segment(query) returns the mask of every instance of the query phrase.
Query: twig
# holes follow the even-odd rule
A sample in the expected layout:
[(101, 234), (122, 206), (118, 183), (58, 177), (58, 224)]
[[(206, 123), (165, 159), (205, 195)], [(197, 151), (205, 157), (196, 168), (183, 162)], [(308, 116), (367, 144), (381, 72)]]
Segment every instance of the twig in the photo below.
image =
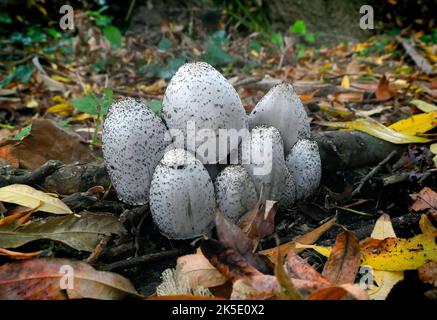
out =
[(19, 184), (36, 185), (45, 178), (53, 173), (63, 165), (62, 162), (55, 160), (48, 160), (45, 164), (31, 172), (23, 173), (25, 174), (16, 175), (13, 173), (9, 175), (5, 174), (0, 176), (0, 187), (9, 185), (14, 184)]
[(113, 235), (107, 235), (101, 240), (94, 250), (90, 255), (85, 261), (87, 263), (91, 265), (94, 265), (102, 254), (104, 250), (109, 242), (113, 237)]
[(177, 249), (149, 254), (132, 258), (130, 259), (119, 261), (103, 266), (101, 269), (105, 271), (111, 271), (119, 269), (127, 268), (131, 268), (144, 263), (155, 261), (176, 257), (181, 255), (187, 252), (188, 248), (184, 249)]
[(352, 196), (354, 196), (359, 193), (366, 182), (371, 178), (380, 170), (382, 166), (388, 162), (393, 156), (397, 154), (396, 150), (394, 150), (384, 159), (375, 167), (362, 179), (360, 183), (357, 187), (352, 193)]
[(405, 39), (404, 39), (400, 37), (396, 37), (397, 41), (401, 43), (407, 53), (421, 71), (427, 74), (431, 74), (433, 73), (433, 69), (431, 65), (423, 56), (419, 54), (411, 43)]

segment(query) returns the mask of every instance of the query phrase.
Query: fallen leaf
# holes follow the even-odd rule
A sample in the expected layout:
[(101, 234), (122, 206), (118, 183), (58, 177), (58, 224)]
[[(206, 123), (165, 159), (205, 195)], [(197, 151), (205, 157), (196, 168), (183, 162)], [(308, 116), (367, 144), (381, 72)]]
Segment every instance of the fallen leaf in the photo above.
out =
[[(298, 253), (305, 249), (296, 247), (296, 243), (307, 244), (311, 244), (315, 242), (328, 230), (335, 224), (336, 218), (334, 217), (315, 229), (303, 235), (302, 235), (291, 241), (283, 244), (279, 246), (279, 251), (282, 258), (284, 258), (291, 251)], [(258, 254), (265, 255), (272, 263), (276, 263), (277, 259), (277, 254), (278, 252), (276, 247), (264, 250), (258, 252)]]
[(419, 135), (424, 133), (433, 129), (437, 126), (437, 111), (425, 113), (414, 115), (406, 119), (401, 120), (389, 126), (392, 129), (405, 134), (414, 135)]
[(433, 104), (431, 104), (421, 100), (413, 100), (409, 102), (414, 105), (420, 110), (424, 112), (433, 112), (437, 111), (437, 106)]
[(292, 251), (290, 251), (287, 256), (285, 267), (289, 276), (289, 277), (299, 279), (312, 281), (322, 283), (326, 285), (331, 285), (331, 281), (330, 281), (324, 277), (316, 270), (295, 253)]
[(341, 86), (342, 87), (346, 89), (349, 89), (350, 87), (350, 80), (348, 76), (349, 75), (345, 75), (342, 79)]
[(383, 140), (396, 144), (419, 143), (426, 143), (431, 141), (431, 139), (416, 136), (402, 133), (394, 130), (385, 126), (370, 118), (364, 119), (358, 119), (354, 121), (344, 122), (320, 122), (319, 124), (326, 126), (332, 127), (343, 128), (348, 128), (364, 132), (368, 134)]
[(200, 247), (203, 254), (215, 268), (221, 272), (229, 281), (233, 282), (244, 277), (257, 275), (261, 275), (263, 274), (249, 264), (245, 258), (234, 249), (226, 247), (218, 241), (210, 239), (203, 240)]
[(423, 265), (418, 269), (419, 275), (419, 277), (423, 282), (432, 284), (433, 286), (437, 287), (437, 261), (432, 261)]
[(268, 200), (266, 202), (258, 206), (258, 205), (240, 218), (237, 225), (246, 233), (249, 238), (255, 241), (258, 241), (274, 232), (275, 226), (274, 220), (276, 213), (277, 202)]
[(49, 160), (59, 160), (66, 164), (77, 162), (81, 162), (85, 163), (94, 160), (89, 147), (83, 142), (79, 135), (68, 132), (56, 125), (52, 120), (42, 119), (33, 119), (30, 133), (20, 141), (13, 143), (12, 155), (19, 160), (20, 167), (32, 170), (40, 167)]
[(322, 289), (312, 293), (308, 296), (307, 300), (369, 300), (367, 293), (357, 285), (351, 284), (345, 284), (340, 286), (334, 286)]
[(436, 241), (437, 233), (431, 233), (427, 234), (420, 234), (410, 239), (392, 238), (387, 238), (383, 240), (379, 240), (370, 238), (363, 242), (361, 246), (362, 260), (362, 265), (368, 265), (377, 270), (394, 271), (414, 270), (426, 263), (430, 261), (437, 260), (437, 246)]
[(332, 251), (332, 248), (330, 247), (314, 245), (309, 245), (298, 243), (296, 243), (296, 248), (304, 250), (305, 249), (312, 249), (319, 253), (320, 254), (326, 257), (329, 257)]
[(222, 298), (216, 297), (200, 296), (185, 294), (180, 294), (180, 295), (160, 296), (155, 296), (147, 298), (147, 300), (227, 300)]
[[(274, 273), (280, 286), (280, 290), (281, 292), (280, 297), (284, 300), (303, 300), (300, 294), (294, 285), (284, 268), (283, 259), (279, 253), (279, 248), (277, 248), (278, 252), (277, 257), (277, 262), (274, 268)], [(277, 239), (278, 243), (280, 241)]]
[(327, 96), (332, 101), (336, 101), (344, 103), (351, 102), (360, 102), (362, 101), (364, 97), (364, 93), (356, 91), (352, 92), (337, 92)]
[(163, 79), (161, 79), (151, 85), (148, 86), (140, 85), (139, 89), (144, 92), (147, 93), (151, 93), (160, 91), (164, 88), (165, 88), (167, 84), (165, 80)]
[(203, 254), (199, 253), (182, 256), (177, 259), (177, 269), (179, 275), (187, 277), (190, 288), (203, 287), (207, 288), (221, 285), (227, 282), (226, 278), (208, 261)]
[[(396, 283), (404, 279), (404, 275), (403, 271), (393, 271), (373, 270), (373, 281), (376, 285), (371, 284), (367, 290), (369, 297), (373, 300), (385, 300), (388, 295)], [(383, 214), (376, 222), (373, 231), (372, 230), (371, 238), (382, 240), (389, 237), (396, 237), (396, 235), (389, 215)]]
[(29, 186), (20, 184), (14, 184), (4, 187), (0, 188), (0, 201), (11, 203), (13, 203), (34, 209), (37, 211), (41, 211), (53, 213), (58, 214), (69, 214), (73, 213), (61, 200)]
[(378, 83), (375, 94), (376, 95), (376, 99), (380, 101), (385, 101), (393, 97), (397, 92), (397, 90), (391, 87), (389, 81), (386, 77), (384, 74)]
[(128, 280), (120, 275), (114, 273), (98, 271), (94, 269), (89, 265), (83, 262), (71, 260), (54, 258), (48, 259), (40, 258), (25, 261), (5, 264), (0, 267), (0, 299), (13, 300), (44, 300), (51, 299), (58, 300), (82, 298), (109, 300), (120, 299), (128, 296), (141, 297)]
[(55, 216), (33, 220), (23, 225), (12, 224), (0, 226), (0, 247), (7, 248), (15, 248), (32, 241), (43, 239), (48, 239), (61, 242), (75, 249), (92, 252), (104, 236), (115, 234), (119, 236), (125, 235), (126, 231), (117, 218), (107, 214), (98, 214), (82, 212), (79, 218), (75, 215)]
[(322, 275), (333, 283), (338, 284), (353, 283), (354, 281), (360, 265), (360, 246), (357, 238), (353, 232), (349, 231), (345, 231), (338, 235), (331, 253), (323, 269)]
[(19, 260), (29, 259), (41, 256), (42, 255), (44, 251), (31, 252), (27, 253), (20, 252), (8, 250), (3, 248), (0, 248), (0, 255), (2, 256), (6, 256), (12, 259)]
[(431, 209), (437, 210), (437, 192), (428, 187), (424, 187), (418, 194), (414, 194), (410, 195), (410, 198), (414, 201), (415, 201), (411, 208), (414, 211), (420, 211), (424, 210)]
[(437, 227), (436, 229), (428, 218), (426, 214), (422, 214), (419, 222), (419, 226), (423, 234), (430, 234), (437, 233)]

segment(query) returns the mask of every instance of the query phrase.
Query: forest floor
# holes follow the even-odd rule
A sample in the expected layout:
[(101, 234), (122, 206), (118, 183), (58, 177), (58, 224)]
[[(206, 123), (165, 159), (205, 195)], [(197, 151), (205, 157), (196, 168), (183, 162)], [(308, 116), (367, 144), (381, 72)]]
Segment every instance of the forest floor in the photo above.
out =
[[(60, 34), (46, 35), (37, 30), (16, 34), (14, 39), (2, 39), (0, 59), (4, 71), (0, 76), (0, 187), (26, 184), (34, 189), (57, 195), (75, 214), (73, 218), (43, 212), (42, 207), (47, 199), (36, 193), (37, 203), (32, 206), (27, 196), (33, 192), (19, 189), (22, 198), (11, 197), (7, 190), (0, 191), (0, 285), (7, 276), (7, 263), (18, 259), (17, 266), (40, 272), (36, 265), (39, 257), (84, 261), (96, 269), (115, 272), (128, 278), (142, 295), (154, 294), (164, 269), (176, 267), (176, 258), (196, 251), (200, 241), (173, 241), (162, 236), (153, 224), (148, 206), (134, 207), (119, 202), (103, 168), (101, 149), (101, 126), (111, 101), (120, 97), (136, 97), (145, 101), (155, 113), (160, 114), (162, 96), (171, 77), (185, 61), (204, 60), (217, 67), (238, 91), (247, 113), (270, 88), (281, 81), (292, 83), (306, 108), (314, 134), (340, 128), (365, 132), (378, 139), (396, 143), (397, 149), (387, 149), (375, 157), (363, 155), (367, 160), (359, 166), (345, 163), (337, 168), (324, 168), (320, 187), (313, 197), (288, 209), (277, 211), (274, 230), (282, 244), (299, 237), (299, 242), (327, 247), (336, 244), (333, 251), (341, 251), (340, 246), (354, 246), (338, 236), (355, 237), (360, 241), (368, 240), (376, 221), (384, 214), (390, 216), (396, 235), (390, 235), (398, 246), (402, 246), (401, 238), (418, 242), (422, 249), (411, 255), (375, 257), (384, 272), (401, 272), (403, 279), (383, 297), (395, 299), (405, 296), (419, 300), (436, 296), (435, 264), (404, 266), (405, 259), (427, 262), (436, 259), (435, 232), (432, 228), (437, 216), (436, 161), (435, 129), (437, 122), (437, 80), (436, 76), (437, 46), (424, 33), (408, 31), (396, 35), (388, 34), (374, 36), (363, 42), (345, 42), (329, 47), (314, 41), (301, 31), (280, 35), (270, 40), (256, 34), (245, 36), (220, 32), (207, 36), (200, 28), (196, 39), (189, 37), (180, 25), (163, 23), (158, 33), (137, 33), (123, 37), (117, 48), (117, 38), (111, 42), (104, 37), (100, 28), (86, 18), (78, 24), (77, 34), (67, 36)], [(322, 248), (297, 250), (318, 272), (328, 268)], [(230, 297), (229, 280), (221, 285), (215, 270), (206, 275), (218, 278), (213, 294), (222, 297)], [(221, 260), (214, 265), (227, 280), (234, 279), (238, 273)], [(273, 265), (278, 255), (272, 251), (264, 255), (270, 258), (270, 273), (276, 275), (281, 286), (288, 284)], [(258, 251), (275, 247), (275, 237), (268, 235), (259, 241)], [(0, 289), (0, 293), (23, 298), (10, 289)], [(89, 238), (76, 239), (84, 229), (92, 233)], [(431, 234), (431, 244), (417, 236)], [(328, 223), (332, 227), (311, 233), (315, 229)], [(243, 297), (262, 297), (261, 293), (252, 292)], [(23, 271), (16, 277), (25, 282), (27, 273)], [(57, 239), (48, 236), (54, 230), (61, 234)], [(80, 218), (88, 219), (81, 227), (75, 219)], [(427, 270), (435, 273), (431, 278), (422, 275)], [(331, 268), (339, 262), (329, 257)], [(374, 252), (361, 245), (361, 252)], [(89, 212), (103, 215), (98, 220)], [(329, 270), (324, 270), (323, 276), (329, 279)], [(57, 293), (48, 298), (65, 297)], [(310, 240), (301, 237), (310, 234)], [(353, 233), (341, 233), (347, 229)]]

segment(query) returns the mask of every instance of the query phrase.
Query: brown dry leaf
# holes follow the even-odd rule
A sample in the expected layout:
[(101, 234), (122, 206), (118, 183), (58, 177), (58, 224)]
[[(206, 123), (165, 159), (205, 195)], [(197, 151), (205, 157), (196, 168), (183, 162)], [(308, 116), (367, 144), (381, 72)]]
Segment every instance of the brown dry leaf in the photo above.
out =
[(17, 168), (19, 167), (19, 161), (12, 153), (14, 149), (12, 145), (7, 143), (0, 146), (0, 156), (1, 164), (6, 165), (10, 165)]
[(250, 276), (261, 275), (263, 274), (251, 266), (243, 256), (231, 248), (228, 248), (216, 240), (208, 239), (202, 242), (200, 247), (203, 254), (215, 268), (223, 274), (229, 281), (234, 282), (239, 279)]
[(321, 283), (327, 285), (331, 285), (330, 281), (324, 277), (316, 270), (306, 262), (294, 252), (290, 251), (287, 256), (285, 267), (290, 277), (303, 280), (308, 280)]
[(198, 254), (193, 254), (182, 256), (177, 259), (177, 269), (179, 274), (186, 277), (188, 281), (190, 288), (202, 287), (207, 288), (221, 285), (227, 282), (225, 277), (208, 261), (202, 253), (196, 253)]
[(232, 293), (230, 299), (231, 300), (262, 300), (277, 299), (280, 293), (280, 287), (276, 278), (276, 277), (269, 275), (258, 275), (253, 277), (239, 279), (233, 283)]
[(274, 232), (275, 226), (274, 220), (276, 213), (277, 202), (268, 200), (266, 202), (260, 205), (257, 204), (254, 208), (241, 217), (238, 222), (238, 226), (246, 233), (248, 237), (256, 242), (267, 236), (272, 234)]
[(217, 297), (199, 296), (186, 294), (182, 294), (180, 295), (160, 296), (158, 296), (148, 297), (147, 300), (227, 300), (219, 297)]
[(241, 229), (230, 220), (225, 217), (220, 211), (219, 209), (216, 209), (216, 224), (217, 234), (220, 241), (224, 246), (235, 249), (238, 253), (242, 255), (250, 264), (260, 271), (267, 272), (267, 267), (264, 262), (260, 257), (253, 254), (255, 247), (253, 243), (242, 229)]
[(380, 80), (377, 86), (376, 93), (375, 91), (376, 99), (380, 101), (385, 101), (393, 97), (397, 92), (397, 90), (391, 87), (389, 81), (384, 74)]
[(352, 59), (348, 64), (346, 67), (345, 73), (350, 75), (351, 74), (358, 74), (360, 71), (360, 64), (358, 60), (356, 59)]
[(420, 211), (430, 209), (437, 210), (437, 192), (428, 187), (424, 187), (418, 194), (414, 194), (410, 195), (410, 198), (414, 201), (415, 201), (411, 208), (414, 211)]
[(338, 284), (353, 283), (354, 281), (360, 265), (360, 245), (357, 238), (353, 232), (349, 231), (345, 231), (338, 235), (335, 244), (323, 270), (322, 275), (333, 283)]
[(351, 87), (365, 91), (370, 92), (375, 92), (378, 86), (378, 84), (376, 83), (361, 83), (353, 82), (352, 84), (351, 82)]
[(11, 153), (18, 160), (21, 167), (32, 170), (41, 166), (49, 160), (59, 160), (66, 164), (77, 162), (89, 162), (94, 159), (89, 148), (77, 134), (68, 132), (56, 125), (53, 121), (46, 119), (35, 119), (32, 123), (32, 127), (30, 133), (18, 143), (13, 144), (13, 149)]
[[(329, 220), (320, 226), (313, 230), (289, 242), (283, 244), (279, 246), (279, 251), (282, 258), (284, 258), (291, 251), (298, 253), (305, 249), (296, 249), (296, 243), (307, 244), (312, 244), (316, 242), (322, 235), (334, 225), (336, 218), (334, 217)], [(276, 247), (264, 250), (258, 252), (258, 254), (265, 255), (271, 262), (275, 264), (277, 260), (277, 255), (278, 251)]]
[[(283, 261), (279, 253), (279, 248), (277, 248), (278, 252), (278, 259), (276, 264), (274, 268), (274, 273), (277, 279), (280, 286), (280, 295), (281, 299), (286, 300), (302, 300), (302, 297), (294, 285), (289, 276), (285, 270), (284, 266)], [(280, 241), (277, 239), (278, 243)]]
[(0, 267), (0, 299), (17, 300), (60, 300), (80, 298), (86, 298), (108, 300), (120, 299), (128, 296), (141, 297), (131, 283), (125, 278), (120, 275), (114, 273), (98, 271), (94, 269), (89, 265), (83, 262), (65, 259), (52, 258), (50, 259), (39, 258), (25, 261), (5, 264)]
[(362, 101), (364, 97), (364, 93), (362, 92), (337, 92), (327, 96), (332, 101), (336, 101), (344, 103), (351, 102), (360, 102)]
[(0, 255), (2, 256), (6, 256), (12, 259), (19, 260), (29, 259), (33, 258), (38, 257), (43, 254), (44, 251), (40, 251), (34, 252), (25, 253), (14, 251), (9, 250), (2, 248), (0, 248)]
[(322, 289), (312, 293), (308, 296), (307, 300), (369, 300), (367, 293), (357, 285), (351, 284), (342, 284), (344, 285), (330, 287)]

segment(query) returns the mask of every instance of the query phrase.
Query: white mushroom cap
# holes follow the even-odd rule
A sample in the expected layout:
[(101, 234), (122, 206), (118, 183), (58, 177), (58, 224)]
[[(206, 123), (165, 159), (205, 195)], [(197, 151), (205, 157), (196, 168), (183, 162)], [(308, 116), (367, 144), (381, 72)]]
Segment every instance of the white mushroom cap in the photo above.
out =
[(254, 207), (256, 205), (258, 197), (253, 181), (245, 169), (239, 165), (232, 165), (227, 167), (218, 175), (214, 184), (216, 192), (217, 205), (222, 213), (228, 218), (235, 222), (244, 214)]
[(320, 182), (322, 169), (321, 168), (321, 161), (317, 143), (314, 141), (303, 139), (305, 140), (300, 140), (295, 144), (290, 153), (286, 158), (286, 164), (296, 183), (296, 200), (299, 200), (307, 198), (313, 194), (319, 186)]
[[(198, 151), (196, 155), (203, 163), (216, 163), (220, 160), (225, 159), (229, 151), (236, 150), (238, 146), (229, 150), (227, 141), (223, 140), (220, 146), (219, 129), (234, 129), (239, 130), (247, 128), (247, 117), (237, 92), (229, 82), (215, 69), (210, 65), (204, 62), (186, 63), (181, 66), (171, 80), (165, 92), (163, 99), (163, 109), (162, 116), (170, 130), (179, 129), (187, 137), (187, 125), (187, 121), (194, 121), (194, 128), (197, 134), (202, 129), (212, 129), (214, 136), (203, 141), (197, 138), (194, 144), (185, 142), (186, 149), (194, 153)], [(198, 149), (200, 145), (206, 146), (211, 150), (215, 150), (215, 156), (210, 154), (206, 156)], [(220, 149), (226, 156), (220, 157)]]
[(150, 184), (154, 170), (159, 161), (165, 153), (167, 147), (171, 146), (171, 139), (166, 128), (161, 119), (142, 103), (132, 98), (127, 98), (114, 103), (111, 107), (104, 123), (102, 136), (103, 148), (103, 154), (107, 171), (119, 198), (123, 201), (130, 204), (137, 205), (143, 204), (148, 201)]
[(262, 185), (265, 187), (263, 195), (266, 198), (261, 200), (270, 200), (279, 201), (286, 183), (287, 172), (287, 168), (285, 164), (283, 144), (281, 136), (278, 130), (274, 127), (258, 126), (251, 131), (251, 139), (244, 140), (242, 144), (242, 164), (252, 178), (254, 182), (257, 192), (260, 193)]
[(169, 238), (174, 239), (189, 239), (206, 233), (211, 230), (214, 224), (215, 197), (213, 184), (204, 166), (189, 152), (182, 149), (173, 149), (166, 153), (156, 168), (153, 177), (150, 190), (150, 207), (153, 219), (155, 223), (163, 234)]
[(289, 153), (291, 149), (298, 139), (310, 138), (310, 130), (309, 123), (305, 109), (301, 102), (299, 97), (294, 90), (291, 84), (285, 83), (280, 83), (272, 88), (258, 103), (249, 115), (249, 124), (250, 128), (260, 125), (272, 126), (278, 129), (283, 139), (285, 154)]

